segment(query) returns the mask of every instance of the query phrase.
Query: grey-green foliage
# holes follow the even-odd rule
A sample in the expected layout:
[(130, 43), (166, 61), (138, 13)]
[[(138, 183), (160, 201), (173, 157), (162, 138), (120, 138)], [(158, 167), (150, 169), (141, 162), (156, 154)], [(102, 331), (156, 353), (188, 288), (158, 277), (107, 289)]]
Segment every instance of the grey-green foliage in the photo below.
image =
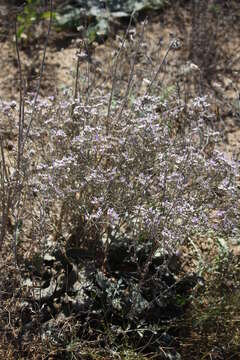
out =
[(91, 27), (91, 31), (95, 30), (95, 36), (102, 35), (107, 35), (109, 20), (116, 18), (128, 18), (132, 13), (150, 9), (157, 10), (161, 8), (168, 3), (168, 0), (94, 0), (75, 0), (69, 2), (57, 16), (57, 25), (60, 27), (68, 27), (75, 28), (84, 24), (86, 20), (95, 23)]

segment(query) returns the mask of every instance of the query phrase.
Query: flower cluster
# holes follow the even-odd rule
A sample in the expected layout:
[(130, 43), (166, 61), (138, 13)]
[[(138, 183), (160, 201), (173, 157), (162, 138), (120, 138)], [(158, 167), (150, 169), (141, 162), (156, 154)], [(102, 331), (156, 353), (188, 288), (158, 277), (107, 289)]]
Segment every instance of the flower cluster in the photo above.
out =
[[(237, 186), (238, 174), (238, 166), (213, 148), (218, 135), (208, 124), (211, 117), (205, 97), (195, 99), (187, 105), (173, 96), (166, 100), (150, 95), (138, 98), (123, 109), (120, 121), (118, 116), (121, 102), (115, 106), (114, 112), (109, 118), (107, 112), (108, 96), (92, 98), (88, 105), (84, 106), (82, 100), (73, 100), (67, 94), (63, 102), (39, 106), (42, 121), (41, 125), (46, 135), (43, 141), (41, 161), (36, 168), (35, 174), (32, 178), (32, 186), (50, 203), (63, 203), (68, 219), (65, 226), (71, 226), (71, 219), (83, 218), (87, 227), (98, 225), (99, 236), (110, 233), (119, 234), (123, 232), (136, 241), (141, 238), (151, 239), (161, 247), (172, 251), (190, 235), (210, 228), (228, 233), (239, 227), (239, 191)], [(176, 131), (178, 121), (182, 121), (184, 132)], [(217, 221), (211, 222), (213, 212), (220, 214)], [(213, 145), (210, 155), (206, 150), (209, 144)]]

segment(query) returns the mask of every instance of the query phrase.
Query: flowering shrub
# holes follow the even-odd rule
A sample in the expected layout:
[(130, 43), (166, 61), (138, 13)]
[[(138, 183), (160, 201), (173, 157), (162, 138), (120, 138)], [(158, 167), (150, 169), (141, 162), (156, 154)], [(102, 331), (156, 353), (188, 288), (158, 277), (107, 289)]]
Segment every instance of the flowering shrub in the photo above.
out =
[[(95, 238), (108, 240), (121, 234), (125, 234), (135, 241), (151, 239), (154, 252), (161, 248), (171, 252), (191, 234), (212, 228), (228, 233), (236, 230), (239, 224), (239, 192), (236, 184), (238, 172), (237, 164), (227, 159), (214, 147), (219, 135), (208, 124), (212, 119), (205, 97), (197, 98), (187, 105), (173, 96), (167, 100), (151, 95), (139, 97), (123, 109), (120, 117), (118, 116), (121, 102), (117, 103), (114, 114), (107, 118), (108, 96), (93, 97), (86, 106), (81, 99), (73, 100), (66, 92), (64, 100), (57, 104), (50, 99), (39, 103), (36, 117), (39, 123), (39, 130), (35, 136), (42, 145), (41, 156), (35, 169), (31, 182), (32, 190), (43, 197), (49, 205), (58, 203), (62, 206), (63, 212), (62, 231), (71, 232), (74, 226), (81, 224), (84, 235), (91, 241), (92, 230), (95, 229)], [(210, 219), (212, 214), (216, 215), (213, 223)], [(179, 121), (181, 126), (178, 132)]]
[[(77, 227), (82, 241), (102, 241), (108, 245), (111, 239), (122, 235), (127, 236), (135, 242), (147, 240), (152, 242), (152, 255), (158, 250), (173, 251), (191, 235), (212, 228), (217, 231), (226, 233), (239, 231), (239, 211), (238, 164), (226, 158), (215, 148), (219, 135), (214, 128), (214, 121), (206, 96), (200, 96), (186, 103), (173, 91), (166, 95), (154, 83), (161, 69), (164, 60), (151, 80), (147, 71), (141, 85), (133, 74), (138, 54), (144, 51), (143, 43), (144, 25), (137, 39), (135, 32), (128, 41), (124, 39), (116, 56), (112, 77), (112, 89), (107, 91), (102, 84), (94, 90), (95, 78), (88, 68), (86, 86), (83, 81), (80, 98), (77, 89), (77, 81), (74, 95), (66, 91), (60, 101), (52, 97), (36, 102), (36, 99), (26, 101), (23, 126), (19, 133), (21, 137), (16, 158), (17, 175), (7, 176), (3, 156), (1, 165), (4, 175), (1, 182), (2, 202), (2, 228), (6, 218), (6, 184), (15, 183), (15, 192), (22, 188), (25, 196), (19, 197), (18, 210), (14, 209), (14, 199), (10, 207), (15, 211), (24, 211), (23, 200), (32, 204), (40, 203), (48, 213), (44, 220), (47, 227), (45, 234), (54, 231), (56, 235), (71, 234)], [(119, 55), (124, 55), (124, 49), (129, 46), (133, 50), (126, 90), (123, 82), (118, 81), (122, 74), (118, 67)], [(18, 106), (2, 103), (1, 109), (4, 117), (11, 123)], [(80, 42), (77, 54), (78, 62), (87, 60), (83, 56), (86, 46)], [(174, 51), (175, 40), (170, 44), (164, 59), (170, 50)], [(147, 90), (140, 89), (144, 82), (148, 84)], [(41, 223), (38, 210), (35, 215)], [(35, 127), (25, 126), (33, 122)], [(59, 220), (54, 217), (57, 212)]]

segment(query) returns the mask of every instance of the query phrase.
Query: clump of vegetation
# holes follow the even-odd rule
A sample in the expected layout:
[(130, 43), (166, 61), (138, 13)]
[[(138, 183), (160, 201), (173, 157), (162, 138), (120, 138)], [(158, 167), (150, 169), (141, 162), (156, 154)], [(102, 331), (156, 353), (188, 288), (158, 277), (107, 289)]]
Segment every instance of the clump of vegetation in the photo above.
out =
[[(1, 139), (0, 228), (0, 247), (10, 239), (15, 251), (15, 261), (23, 272), (17, 286), (22, 292), (17, 293), (18, 311), (14, 325), (20, 329), (15, 340), (18, 351), (22, 351), (23, 345), (31, 334), (33, 341), (41, 332), (42, 351), (47, 353), (47, 346), (55, 347), (66, 358), (89, 358), (89, 348), (92, 343), (100, 351), (104, 346), (112, 356), (115, 351), (129, 358), (153, 353), (161, 358), (181, 358), (176, 351), (178, 331), (173, 326), (175, 320), (182, 317), (189, 305), (193, 288), (197, 285), (200, 294), (203, 274), (181, 273), (181, 255), (179, 247), (192, 238), (205, 235), (210, 230), (219, 236), (236, 236), (239, 231), (239, 172), (238, 163), (227, 158), (216, 149), (219, 136), (206, 96), (200, 95), (186, 102), (173, 86), (169, 93), (156, 81), (164, 61), (153, 71), (146, 72), (140, 80), (134, 75), (138, 58), (143, 53), (144, 23), (139, 34), (130, 29), (121, 41), (110, 70), (111, 84), (110, 89), (96, 79), (96, 72), (92, 70), (87, 43), (80, 42), (78, 50), (75, 89), (64, 92), (61, 98), (37, 99), (37, 93), (27, 99), (21, 95), (20, 104), (1, 102), (1, 115), (10, 130), (16, 134), (15, 117), (19, 115), (17, 132), (18, 144), (11, 163), (6, 157), (3, 138)], [(125, 56), (129, 59), (129, 51), (131, 55), (128, 77), (122, 78), (121, 59)], [(170, 44), (164, 59), (179, 46), (175, 38)], [(10, 337), (6, 314), (3, 310), (3, 327), (6, 331), (6, 340)], [(220, 257), (215, 269), (218, 274), (223, 273), (224, 260)], [(34, 254), (25, 256), (26, 242), (30, 239)]]
[(34, 26), (42, 20), (49, 20), (51, 15), (51, 13), (50, 12), (45, 10), (41, 1), (42, 0), (27, 0), (25, 4), (24, 5), (22, 12), (17, 16), (17, 20), (18, 26), (16, 36), (20, 39), (21, 39), (25, 41), (29, 41), (32, 35)]
[(56, 25), (61, 28), (76, 29), (83, 26), (88, 26), (87, 32), (88, 38), (92, 41), (98, 38), (101, 38), (109, 34), (110, 23), (115, 23), (124, 19), (130, 18), (132, 14), (136, 14), (148, 10), (158, 10), (163, 8), (169, 2), (166, 0), (137, 0), (139, 1), (131, 0), (127, 1), (119, 0), (104, 1), (92, 0), (87, 1), (79, 0), (77, 2), (69, 1), (58, 13), (56, 17)]

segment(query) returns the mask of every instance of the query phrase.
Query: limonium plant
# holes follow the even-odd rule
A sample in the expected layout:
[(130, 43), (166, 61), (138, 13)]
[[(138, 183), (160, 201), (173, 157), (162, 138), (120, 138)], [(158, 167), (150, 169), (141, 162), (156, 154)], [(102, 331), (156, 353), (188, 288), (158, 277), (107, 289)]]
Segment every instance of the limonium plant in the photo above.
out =
[[(237, 231), (239, 224), (239, 191), (237, 186), (238, 172), (238, 165), (214, 148), (219, 134), (206, 123), (212, 120), (206, 97), (195, 98), (187, 105), (173, 95), (167, 100), (163, 101), (160, 97), (149, 95), (137, 98), (123, 109), (120, 122), (117, 115), (122, 102), (118, 103), (110, 120), (107, 116), (108, 96), (94, 96), (86, 106), (81, 99), (73, 99), (66, 92), (64, 100), (56, 103), (49, 99), (38, 104), (37, 117), (41, 119), (39, 131), (33, 137), (43, 139), (42, 155), (39, 159), (29, 184), (33, 192), (46, 201), (50, 207), (57, 204), (63, 209), (62, 232), (70, 233), (80, 220), (86, 234), (95, 229), (98, 239), (110, 240), (113, 236), (126, 236), (135, 241), (152, 240), (154, 250), (175, 251), (178, 246), (194, 234), (211, 229), (227, 234)], [(178, 119), (182, 119), (183, 130), (178, 130)]]
[[(88, 70), (88, 80), (81, 90), (73, 94), (66, 89), (61, 99), (52, 97), (35, 101), (33, 114), (33, 100), (26, 101), (25, 124), (30, 117), (35, 125), (30, 128), (23, 156), (22, 176), (28, 180), (24, 182), (25, 202), (42, 204), (46, 212), (47, 232), (68, 237), (78, 225), (88, 240), (97, 239), (107, 244), (115, 237), (126, 236), (133, 241), (152, 241), (152, 254), (161, 249), (168, 252), (175, 251), (178, 246), (194, 234), (211, 229), (226, 234), (238, 232), (239, 222), (239, 189), (238, 184), (239, 174), (238, 163), (224, 156), (216, 147), (219, 136), (213, 125), (214, 121), (206, 96), (199, 96), (186, 102), (180, 98), (178, 91), (163, 98), (160, 86), (153, 86), (160, 69), (159, 67), (153, 78), (143, 80), (152, 87), (142, 92), (134, 84), (134, 63), (138, 57), (133, 57), (126, 89), (116, 90), (117, 78), (117, 67), (113, 68), (112, 88), (107, 91), (103, 84), (90, 91), (91, 75)], [(4, 116), (11, 120), (15, 107), (2, 102), (1, 109)], [(141, 50), (142, 33), (136, 44), (136, 52)], [(83, 59), (82, 52), (78, 53), (78, 59)], [(4, 180), (0, 189), (4, 193)], [(38, 211), (35, 215), (36, 220), (40, 215)]]

